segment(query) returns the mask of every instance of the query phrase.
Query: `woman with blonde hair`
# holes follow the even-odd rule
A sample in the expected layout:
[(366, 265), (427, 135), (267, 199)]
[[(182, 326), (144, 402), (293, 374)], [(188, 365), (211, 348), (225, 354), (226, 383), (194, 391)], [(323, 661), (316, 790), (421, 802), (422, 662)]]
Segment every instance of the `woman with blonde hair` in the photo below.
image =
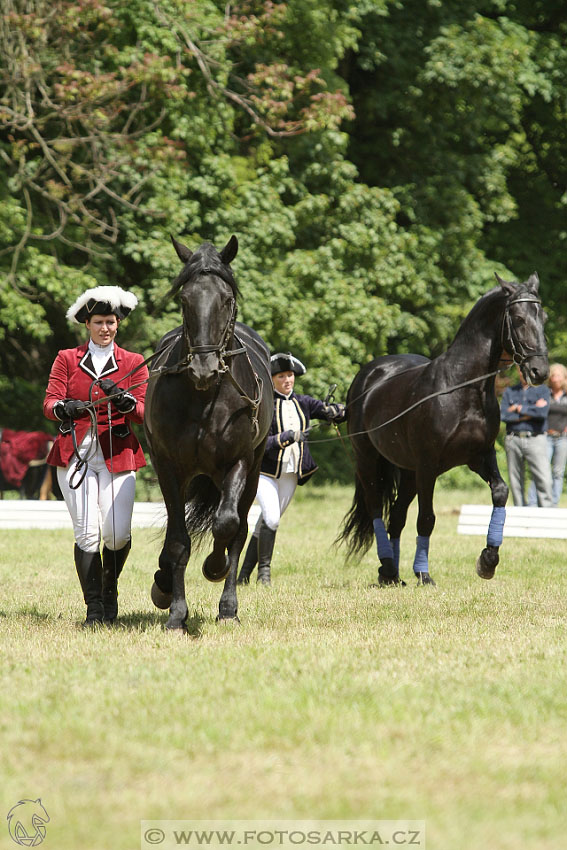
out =
[[(558, 506), (562, 493), (565, 470), (567, 463), (567, 368), (559, 362), (551, 364), (548, 381), (551, 393), (546, 434), (548, 457), (551, 464), (552, 482), (552, 498), (553, 506)], [(538, 504), (533, 480), (530, 484), (528, 502), (530, 506)]]

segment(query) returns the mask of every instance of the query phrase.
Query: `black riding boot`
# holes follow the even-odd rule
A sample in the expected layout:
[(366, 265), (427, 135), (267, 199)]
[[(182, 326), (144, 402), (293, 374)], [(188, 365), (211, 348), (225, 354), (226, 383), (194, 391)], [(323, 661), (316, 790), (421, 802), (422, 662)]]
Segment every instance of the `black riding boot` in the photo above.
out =
[(99, 551), (93, 552), (87, 552), (81, 549), (75, 543), (74, 555), (76, 568), (83, 593), (85, 603), (87, 607), (87, 615), (82, 627), (90, 627), (102, 623), (104, 614), (102, 595), (102, 559)]
[(131, 539), (119, 550), (111, 550), (104, 546), (102, 557), (103, 572), (102, 577), (102, 594), (104, 609), (104, 621), (110, 624), (114, 623), (118, 613), (118, 604), (117, 599), (118, 593), (117, 584), (118, 578), (121, 573), (131, 547)]
[(250, 577), (258, 561), (258, 536), (252, 534), (237, 580), (237, 585), (249, 584)]
[(262, 521), (258, 539), (258, 573), (257, 582), (268, 585), (271, 585), (270, 575), (271, 561), (277, 532), (271, 529)]

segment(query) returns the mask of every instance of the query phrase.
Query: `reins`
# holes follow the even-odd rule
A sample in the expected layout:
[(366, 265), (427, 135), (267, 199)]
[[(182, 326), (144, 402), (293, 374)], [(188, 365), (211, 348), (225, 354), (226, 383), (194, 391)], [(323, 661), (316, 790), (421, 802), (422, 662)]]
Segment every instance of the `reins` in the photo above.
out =
[[(236, 301), (233, 299), (231, 314), (218, 344), (198, 345), (191, 345), (183, 330), (165, 346), (159, 349), (134, 367), (120, 379), (121, 383), (152, 362), (161, 355), (166, 359), (180, 339), (181, 334), (184, 334), (187, 347), (187, 354), (171, 366), (166, 364), (150, 370), (147, 379), (120, 388), (116, 393), (94, 400), (90, 398), (88, 404), (89, 413), (92, 413), (97, 406), (106, 402), (124, 391), (129, 392), (149, 382), (152, 378), (167, 374), (176, 374), (188, 368), (195, 355), (210, 353), (218, 353), (220, 365), (218, 383), (226, 375), (242, 399), (251, 409), (251, 423), (255, 438), (259, 432), (258, 412), (263, 392), (263, 381), (253, 367), (245, 345), (241, 344), (237, 348), (227, 349), (230, 339), (235, 337), (234, 331), (237, 315)], [(255, 383), (255, 398), (251, 398), (234, 376), (226, 359), (241, 355), (245, 355)], [(76, 443), (73, 426), (74, 449), (78, 460), (82, 463)], [(80, 486), (86, 471), (76, 486)], [(91, 389), (98, 382), (98, 378), (91, 386)]]
[[(503, 315), (500, 336), (501, 345), (503, 349), (511, 349), (512, 356), (509, 362), (514, 363), (520, 367), (531, 357), (543, 356), (547, 353), (543, 351), (526, 352), (525, 348), (515, 340), (512, 331), (512, 325), (509, 313), (509, 309), (513, 304), (521, 302), (533, 302), (541, 305), (541, 300), (535, 295), (523, 295), (507, 302)], [(386, 421), (370, 429), (349, 433), (349, 437), (360, 436), (371, 433), (393, 423), (424, 403), (439, 396), (448, 394), (471, 385), (487, 380), (507, 370), (509, 366), (485, 374), (445, 389), (439, 390), (420, 399), (412, 405)], [(350, 407), (374, 388), (368, 387), (358, 396), (350, 401), (345, 407)], [(331, 437), (318, 440), (310, 440), (311, 444), (336, 441), (337, 437)], [(505, 340), (505, 334), (509, 340), (510, 346)], [(411, 368), (420, 368), (420, 364)]]
[[(150, 371), (147, 379), (130, 385), (122, 390), (129, 391), (147, 383), (152, 377), (180, 372), (189, 367), (194, 356), (207, 353), (218, 353), (221, 368), (219, 372), (219, 382), (226, 375), (244, 402), (250, 406), (252, 414), (251, 423), (256, 436), (259, 428), (257, 412), (262, 398), (263, 382), (252, 366), (246, 347), (242, 344), (239, 348), (227, 350), (228, 341), (233, 337), (237, 314), (237, 306), (234, 298), (232, 309), (219, 343), (193, 346), (185, 335), (187, 350), (186, 356), (172, 365), (164, 365)], [(509, 310), (513, 304), (521, 302), (533, 302), (541, 305), (541, 300), (535, 295), (526, 294), (511, 300), (507, 303), (503, 314), (500, 335), (500, 341), (503, 349), (509, 347), (511, 351), (510, 363), (514, 363), (520, 367), (531, 357), (546, 355), (544, 351), (526, 352), (525, 348), (514, 338)], [(445, 389), (441, 389), (422, 398), (390, 419), (370, 429), (350, 433), (349, 437), (365, 435), (390, 425), (427, 401), (489, 379), (505, 371), (506, 367), (485, 374)], [(252, 400), (233, 375), (224, 358), (245, 354), (256, 385), (256, 397)], [(155, 352), (120, 378), (122, 382), (150, 363), (160, 355), (167, 355), (178, 342), (180, 335), (176, 335), (171, 343)], [(310, 440), (310, 444), (332, 442), (343, 438), (339, 431), (338, 436), (321, 439)], [(373, 389), (370, 386), (345, 406), (350, 407)], [(112, 399), (111, 395), (95, 401), (91, 399), (89, 403), (93, 407)], [(86, 463), (80, 456), (77, 448), (73, 422), (72, 429), (75, 453), (79, 461)], [(86, 473), (86, 469), (76, 487), (80, 485)], [(505, 335), (510, 344), (504, 342)]]
[[(501, 372), (506, 371), (506, 369), (500, 369), (469, 380), (445, 389), (439, 390), (420, 399), (410, 406), (393, 417), (377, 426), (369, 429), (356, 432), (349, 432), (349, 437), (364, 435), (380, 429), (403, 417), (417, 407), (426, 402), (441, 395), (448, 394), (465, 387), (488, 379), (495, 376)], [(336, 440), (336, 437), (317, 440), (309, 440), (310, 444), (327, 442)], [(370, 391), (370, 388), (354, 399), (346, 406), (349, 407), (358, 400)]]

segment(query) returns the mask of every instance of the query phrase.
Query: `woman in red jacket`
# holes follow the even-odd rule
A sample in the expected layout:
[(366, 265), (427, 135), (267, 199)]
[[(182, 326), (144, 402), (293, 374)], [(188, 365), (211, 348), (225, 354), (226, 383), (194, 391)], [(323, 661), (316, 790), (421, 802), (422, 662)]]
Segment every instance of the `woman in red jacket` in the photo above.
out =
[[(43, 407), (46, 418), (61, 421), (59, 433), (46, 462), (57, 467), (57, 477), (73, 523), (75, 542), (75, 563), (87, 609), (85, 626), (114, 622), (117, 615), (117, 581), (131, 547), (131, 521), (134, 499), (136, 470), (145, 465), (144, 453), (129, 424), (143, 422), (147, 372), (142, 356), (118, 347), (115, 340), (119, 324), (137, 304), (137, 296), (116, 286), (102, 286), (85, 291), (68, 310), (66, 318), (78, 324), (84, 323), (89, 337), (87, 342), (75, 348), (60, 351), (53, 363)], [(102, 558), (100, 551), (101, 535), (103, 543)]]

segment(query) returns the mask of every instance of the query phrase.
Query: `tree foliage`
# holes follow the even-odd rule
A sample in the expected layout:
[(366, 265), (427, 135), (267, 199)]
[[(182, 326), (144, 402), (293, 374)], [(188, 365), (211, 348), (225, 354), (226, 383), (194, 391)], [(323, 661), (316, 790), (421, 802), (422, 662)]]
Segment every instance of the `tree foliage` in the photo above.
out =
[(0, 17), (0, 381), (0, 423), (14, 427), (43, 427), (40, 402), (55, 351), (78, 340), (63, 318), (68, 305), (87, 286), (117, 283), (135, 290), (141, 303), (120, 332), (122, 341), (148, 355), (161, 334), (179, 322), (179, 305), (162, 301), (179, 267), (168, 234), (196, 248), (204, 240), (221, 246), (235, 232), (241, 248), (233, 266), (242, 290), (240, 317), (254, 326), (274, 349), (291, 349), (311, 367), (301, 387), (320, 396), (334, 380), (343, 395), (360, 364), (380, 353), (410, 351), (436, 355), (446, 346), (473, 302), (492, 285), (493, 272), (523, 278), (537, 268), (550, 318), (550, 344), (555, 357), (567, 358), (564, 281), (565, 264), (567, 29), (559, 0), (394, 0), (222, 0), (5, 0)]

